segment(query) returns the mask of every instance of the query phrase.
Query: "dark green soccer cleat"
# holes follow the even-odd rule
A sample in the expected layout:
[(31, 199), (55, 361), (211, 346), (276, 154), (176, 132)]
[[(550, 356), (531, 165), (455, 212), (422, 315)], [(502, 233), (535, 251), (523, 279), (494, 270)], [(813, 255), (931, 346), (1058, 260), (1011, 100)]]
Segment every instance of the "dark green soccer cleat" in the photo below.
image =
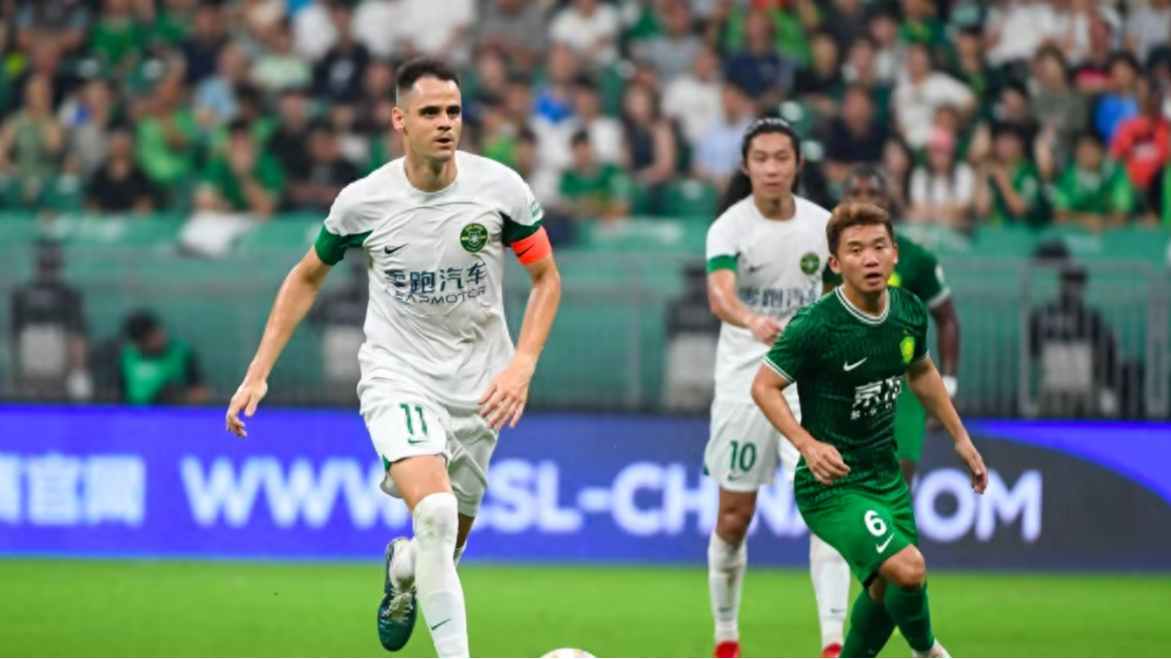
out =
[(378, 609), (378, 631), (380, 641), (384, 648), (392, 652), (400, 651), (408, 642), (416, 622), (417, 614), (417, 605), (414, 588), (401, 592), (397, 591), (389, 575), (391, 565), (396, 549), (408, 542), (406, 538), (399, 537), (387, 544), (385, 554), (384, 575), (385, 579), (384, 594)]

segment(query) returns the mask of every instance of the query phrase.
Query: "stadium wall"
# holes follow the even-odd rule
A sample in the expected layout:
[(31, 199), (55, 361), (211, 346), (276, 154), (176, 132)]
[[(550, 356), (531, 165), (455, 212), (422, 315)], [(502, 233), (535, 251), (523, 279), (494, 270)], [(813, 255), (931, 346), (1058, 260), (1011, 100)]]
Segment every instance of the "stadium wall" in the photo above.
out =
[[(8, 406), (0, 410), (0, 555), (31, 556), (285, 560), (374, 560), (388, 539), (410, 529), (406, 508), (378, 491), (381, 470), (359, 415), (350, 411), (265, 409), (249, 423), (250, 439), (237, 441), (222, 431), (222, 412), (210, 409), (55, 408)], [(930, 441), (914, 499), (924, 547), (933, 566), (973, 569), (1171, 570), (1171, 425), (977, 420), (968, 423), (990, 466), (993, 481), (985, 497), (974, 496), (944, 437)], [(523, 562), (702, 563), (715, 512), (716, 486), (700, 472), (708, 421), (697, 417), (533, 415), (503, 437), (491, 468), (489, 493), (467, 554), (469, 560)], [(778, 473), (777, 485), (763, 492), (750, 546), (754, 565), (804, 565), (808, 557), (807, 532)]]

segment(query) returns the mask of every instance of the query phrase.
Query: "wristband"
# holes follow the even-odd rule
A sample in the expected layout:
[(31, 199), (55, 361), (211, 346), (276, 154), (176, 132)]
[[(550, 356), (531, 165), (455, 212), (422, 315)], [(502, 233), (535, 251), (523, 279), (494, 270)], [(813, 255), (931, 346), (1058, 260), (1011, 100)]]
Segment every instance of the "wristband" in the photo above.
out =
[(945, 388), (950, 398), (954, 398), (957, 392), (957, 380), (956, 376), (950, 375), (943, 375), (942, 380)]

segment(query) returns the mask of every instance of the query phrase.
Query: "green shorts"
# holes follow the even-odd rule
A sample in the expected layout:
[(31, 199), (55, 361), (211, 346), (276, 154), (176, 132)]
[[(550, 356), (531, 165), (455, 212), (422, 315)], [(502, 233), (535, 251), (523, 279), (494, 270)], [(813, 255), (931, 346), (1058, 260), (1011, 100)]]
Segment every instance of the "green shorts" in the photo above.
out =
[(927, 415), (926, 410), (904, 382), (902, 392), (899, 397), (896, 404), (894, 433), (897, 446), (897, 455), (900, 460), (909, 460), (916, 463), (920, 461), (924, 447)]
[(879, 494), (847, 486), (833, 496), (822, 500), (810, 508), (800, 507), (800, 511), (809, 530), (836, 549), (848, 563), (853, 573), (863, 585), (868, 585), (884, 562), (908, 546), (918, 546), (918, 533), (909, 491), (900, 479), (900, 487), (887, 494)]

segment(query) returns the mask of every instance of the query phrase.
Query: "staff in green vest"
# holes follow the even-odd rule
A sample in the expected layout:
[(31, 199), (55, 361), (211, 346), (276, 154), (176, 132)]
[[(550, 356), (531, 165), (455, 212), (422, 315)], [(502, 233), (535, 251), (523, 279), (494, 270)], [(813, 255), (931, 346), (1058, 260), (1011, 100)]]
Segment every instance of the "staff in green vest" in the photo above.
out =
[[(931, 252), (901, 234), (895, 234), (899, 258), (887, 285), (905, 289), (919, 297), (927, 307), (936, 325), (940, 371), (947, 391), (953, 398), (957, 390), (957, 378), (960, 344), (960, 327), (957, 313), (951, 299), (951, 292), (944, 279), (942, 266)], [(905, 385), (896, 405), (895, 434), (898, 455), (904, 476), (908, 484), (912, 482), (925, 442), (927, 416), (924, 407)], [(867, 166), (856, 167), (846, 182), (846, 193), (849, 200), (871, 203), (880, 206), (894, 217), (897, 210), (888, 193), (885, 179), (877, 169)], [(835, 276), (827, 269), (826, 281), (832, 281)]]
[(192, 348), (182, 341), (169, 337), (159, 320), (148, 311), (138, 311), (130, 316), (126, 324), (127, 341), (120, 349), (117, 373), (122, 401), (131, 405), (194, 404), (206, 402), (209, 396), (196, 355)]

